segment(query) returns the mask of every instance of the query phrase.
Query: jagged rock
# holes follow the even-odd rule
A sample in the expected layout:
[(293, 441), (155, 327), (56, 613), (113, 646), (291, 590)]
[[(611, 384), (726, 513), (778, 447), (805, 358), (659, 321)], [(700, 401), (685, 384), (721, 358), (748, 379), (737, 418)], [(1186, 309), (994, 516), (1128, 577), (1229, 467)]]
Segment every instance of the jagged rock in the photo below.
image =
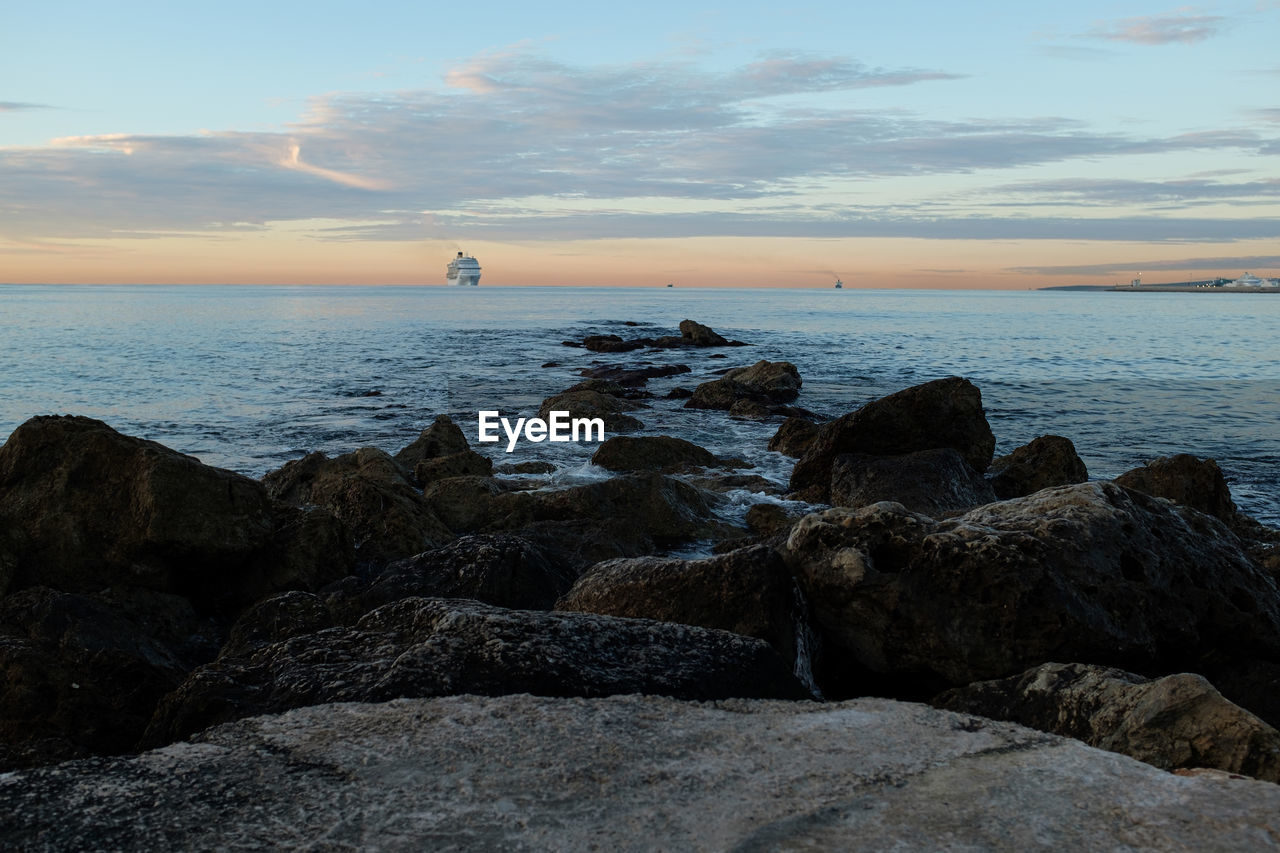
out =
[(742, 490), (751, 492), (778, 495), (782, 494), (783, 488), (777, 483), (757, 474), (729, 473), (709, 473), (704, 475), (689, 477), (686, 482), (703, 490), (721, 494)]
[(993, 460), (989, 470), (992, 475), (990, 483), (997, 497), (1001, 500), (1029, 495), (1044, 488), (1085, 482), (1089, 479), (1086, 467), (1069, 439), (1054, 435), (1044, 435), (1036, 438), (1028, 444), (1017, 448), (1008, 455)]
[(640, 366), (631, 367), (616, 365), (602, 365), (581, 369), (578, 374), (588, 378), (614, 382), (621, 386), (637, 387), (646, 384), (650, 378), (659, 378), (691, 372), (690, 366), (679, 364), (677, 365)]
[(494, 469), (496, 473), (514, 475), (541, 475), (554, 473), (557, 469), (553, 463), (533, 460), (519, 463), (509, 463), (498, 466)]
[(831, 469), (835, 457), (843, 453), (860, 453), (879, 456), (898, 455), (948, 446), (959, 451), (975, 471), (985, 472), (992, 460), (995, 440), (985, 416), (979, 389), (964, 378), (950, 377), (911, 387), (871, 402), (856, 411), (821, 425), (816, 436), (793, 470), (790, 489), (810, 501), (826, 501), (829, 496)]
[(531, 541), (509, 534), (466, 535), (443, 547), (389, 564), (377, 577), (355, 589), (346, 589), (329, 599), (329, 606), (346, 624), (381, 606), (411, 596), (473, 599), (501, 607), (535, 610), (550, 610), (560, 596), (572, 587), (577, 574), (549, 560)]
[(924, 695), (951, 686), (1007, 676), (1055, 658), (1117, 666), (1136, 671), (1203, 671), (1214, 655), (1280, 660), (1280, 596), (1275, 583), (1248, 560), (1235, 536), (1217, 520), (1103, 481), (1043, 490), (1027, 497), (985, 505), (952, 520), (937, 522), (888, 502), (856, 510), (834, 509), (804, 517), (792, 527), (787, 546), (790, 563), (806, 593), (828, 654), (820, 669), (819, 683), (829, 695), (889, 682), (898, 695)]
[(771, 407), (755, 400), (745, 399), (739, 399), (728, 409), (730, 416), (754, 420), (767, 420), (773, 413)]
[(562, 392), (544, 400), (537, 415), (545, 420), (549, 418), (551, 411), (568, 411), (570, 418), (602, 418), (607, 430), (615, 432), (639, 429), (644, 425), (636, 418), (623, 413), (639, 409), (639, 405), (614, 395), (588, 390)]
[(1084, 741), (1090, 745), (1129, 756), (1167, 770), (1182, 768), (1212, 768), (1280, 783), (1280, 732), (1226, 699), (1204, 677), (1186, 672), (1152, 680), (1121, 670), (1100, 666), (1048, 663), (1006, 679), (976, 683), (942, 693), (931, 703), (939, 707), (1013, 722)]
[(788, 417), (781, 425), (776, 433), (769, 443), (768, 449), (795, 458), (801, 457), (818, 433), (818, 425), (807, 419), (799, 417)]
[(473, 476), (490, 477), (493, 473), (493, 465), (490, 459), (474, 451), (466, 450), (458, 453), (419, 461), (414, 469), (414, 479), (421, 484), (425, 484), (452, 477)]
[[(493, 478), (482, 476), (462, 476), (438, 480), (427, 484), (423, 494), (423, 500), (449, 529), (457, 533), (474, 532), (492, 523), (494, 514), (494, 498), (502, 493), (502, 489)], [(440, 546), (438, 542), (412, 551), (413, 555)]]
[(0, 604), (0, 766), (1, 771), (91, 755), (121, 753), (133, 748), (160, 698), (177, 686), (190, 669), (213, 658), (219, 639), (213, 624), (198, 617), (185, 599), (174, 595), (139, 589), (110, 590), (92, 595), (59, 592), (43, 587), (33, 587), (8, 595)]
[(709, 327), (692, 320), (686, 319), (679, 323), (680, 336), (694, 345), (700, 347), (723, 346), (729, 345), (729, 341), (714, 331)]
[(264, 476), (262, 480), (272, 497), (295, 506), (317, 505), (330, 511), (351, 528), (356, 540), (359, 561), (366, 564), (379, 564), (437, 546), (452, 538), (452, 533), (432, 511), (412, 484), (404, 468), (388, 454), (378, 448), (366, 447), (331, 459), (321, 452), (314, 452)]
[(937, 518), (995, 501), (996, 496), (988, 482), (970, 467), (958, 451), (951, 448), (937, 448), (897, 456), (879, 457), (862, 454), (840, 454), (833, 459), (829, 502), (834, 506), (859, 507), (883, 501), (892, 501), (902, 504), (909, 510)]
[[(122, 435), (101, 421), (72, 416), (35, 417), (18, 427), (0, 450), (0, 529), (7, 525), (10, 531), (0, 551), (9, 550), (9, 587), (17, 589), (38, 584), (66, 591), (93, 592), (116, 583), (187, 595), (206, 609), (242, 602), (269, 581), (286, 587), (320, 578), (324, 582), (347, 572), (340, 552), (315, 555), (321, 562), (307, 565), (305, 553), (283, 554), (279, 549), (291, 543), (291, 530), (300, 523), (296, 513), (278, 510), (260, 483), (232, 472), (210, 467), (157, 443)], [(311, 520), (315, 530), (332, 521), (326, 517)]]
[(423, 430), (413, 442), (395, 454), (395, 461), (408, 471), (414, 470), (417, 465), (425, 460), (462, 453), (471, 449), (461, 429), (446, 415), (438, 415), (430, 426)]
[(686, 404), (686, 408), (731, 410), (737, 402), (750, 401), (763, 405), (789, 402), (797, 397), (802, 383), (798, 370), (790, 362), (770, 362), (762, 360), (749, 367), (727, 370), (721, 378), (698, 385), (693, 394)]
[(301, 591), (290, 591), (264, 599), (245, 611), (231, 628), (227, 641), (218, 656), (232, 658), (248, 655), (260, 648), (299, 635), (312, 633), (335, 624), (334, 615), (319, 595)]
[(767, 503), (759, 503), (751, 506), (746, 513), (745, 520), (748, 528), (753, 534), (767, 536), (789, 529), (797, 519), (777, 504)]
[(760, 640), (702, 628), (589, 614), (506, 610), (463, 599), (408, 598), (376, 609), (352, 627), (333, 628), (267, 646), (244, 658), (225, 658), (200, 668), (162, 702), (145, 735), (146, 744), (160, 745), (239, 717), (331, 702), (384, 702), (394, 698), (468, 694), (497, 695), (516, 693), (557, 696), (595, 696), (642, 693), (703, 700), (733, 697), (808, 698), (808, 694), (774, 650)]
[(1178, 454), (1173, 456), (1161, 457), (1117, 477), (1115, 482), (1126, 487), (1169, 500), (1214, 516), (1228, 523), (1234, 521), (1236, 510), (1228, 485), (1216, 461), (1209, 459), (1201, 459), (1188, 454)]
[(574, 611), (656, 620), (721, 629), (767, 641), (789, 661), (795, 658), (795, 625), (793, 619), (793, 594), (791, 578), (779, 555), (769, 547), (757, 546), (706, 559), (688, 560), (653, 557), (609, 560), (596, 565), (584, 573), (556, 605), (557, 611)]
[(666, 396), (667, 399), (687, 399), (693, 396), (693, 390), (681, 386), (677, 386), (669, 391)]
[(586, 336), (581, 345), (590, 351), (606, 353), (625, 352), (639, 349), (648, 344), (646, 340), (624, 340), (615, 334)]
[(145, 755), (64, 765), (0, 777), (0, 835), (12, 849), (315, 849), (337, 847), (390, 849), (427, 844), (441, 849), (770, 850), (798, 849), (965, 850), (1256, 850), (1273, 844), (1280, 786), (1213, 773), (1182, 777), (1083, 744), (1008, 724), (882, 699), (827, 703), (734, 700), (701, 704), (640, 695), (577, 700), (513, 694), (499, 697), (465, 696), (312, 707), (237, 722)]
[(592, 464), (614, 471), (658, 470), (663, 471), (694, 467), (715, 467), (721, 462), (709, 451), (689, 441), (669, 436), (650, 436), (638, 437), (614, 436), (602, 443), (591, 458)]

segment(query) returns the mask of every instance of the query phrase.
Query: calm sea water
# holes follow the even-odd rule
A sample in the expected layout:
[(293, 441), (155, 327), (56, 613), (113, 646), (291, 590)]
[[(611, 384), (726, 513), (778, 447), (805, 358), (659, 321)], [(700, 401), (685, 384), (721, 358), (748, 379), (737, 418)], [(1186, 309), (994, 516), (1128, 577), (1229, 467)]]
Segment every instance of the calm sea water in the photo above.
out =
[[(532, 415), (543, 398), (579, 380), (575, 369), (594, 363), (686, 363), (693, 373), (650, 382), (656, 394), (712, 378), (712, 371), (761, 359), (793, 361), (805, 380), (798, 404), (827, 415), (840, 415), (878, 396), (940, 376), (964, 375), (980, 386), (1001, 454), (1046, 432), (1071, 437), (1094, 477), (1111, 477), (1160, 454), (1187, 452), (1218, 459), (1242, 508), (1273, 524), (1280, 524), (1280, 297), (1264, 295), (999, 292), (386, 287), (2, 286), (0, 290), (0, 439), (33, 414), (77, 413), (102, 419), (123, 432), (153, 439), (213, 464), (257, 476), (313, 449), (335, 454), (370, 444), (395, 452), (439, 413), (451, 413), (473, 440), (478, 408)], [(747, 457), (766, 476), (784, 483), (791, 463), (764, 449), (777, 424), (757, 424), (658, 400), (639, 414), (648, 432), (680, 435), (717, 451)], [(742, 349), (599, 355), (559, 344), (591, 333), (670, 334), (687, 317), (755, 345)], [(480, 447), (500, 462), (544, 458), (558, 463), (557, 482), (599, 477), (586, 463), (591, 447), (527, 444), (509, 456), (491, 445)]]

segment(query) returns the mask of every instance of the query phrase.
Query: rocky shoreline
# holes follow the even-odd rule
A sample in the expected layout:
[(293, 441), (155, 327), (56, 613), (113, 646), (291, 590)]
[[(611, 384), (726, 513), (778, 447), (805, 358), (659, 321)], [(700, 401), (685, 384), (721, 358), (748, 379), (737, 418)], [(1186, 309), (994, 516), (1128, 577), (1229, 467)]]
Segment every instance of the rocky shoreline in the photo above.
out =
[[(1280, 781), (1280, 533), (1238, 512), (1217, 464), (1185, 455), (1160, 459), (1111, 481), (1092, 481), (1069, 439), (1046, 435), (997, 460), (979, 388), (956, 376), (912, 386), (829, 420), (804, 409), (803, 379), (792, 363), (745, 359), (666, 396), (708, 416), (778, 423), (769, 449), (796, 459), (785, 494), (739, 459), (645, 430), (648, 380), (694, 372), (686, 365), (637, 363), (636, 352), (657, 347), (707, 359), (748, 346), (686, 319), (677, 335), (630, 339), (611, 334), (565, 344), (618, 360), (575, 367), (581, 379), (540, 407), (605, 419), (608, 435), (591, 460), (606, 477), (583, 485), (552, 486), (546, 463), (495, 465), (443, 414), (395, 454), (367, 446), (333, 458), (314, 452), (254, 481), (80, 416), (38, 416), (19, 426), (0, 450), (0, 797), (0, 847), (141, 847), (155, 816), (130, 818), (129, 793), (100, 799), (82, 816), (86, 784), (123, 792), (157, 766), (180, 768), (188, 787), (230, 786), (252, 801), (250, 777), (271, 762), (247, 743), (277, 720), (298, 720), (309, 751), (323, 750), (307, 725), (329, 732), (333, 754), (308, 760), (346, 764), (344, 721), (358, 717), (378, 731), (411, 708), (442, 726), (446, 707), (475, 717), (505, 713), (551, 730), (580, 731), (596, 713), (694, 719), (726, 739), (758, 719), (801, 728), (826, 713), (856, 715), (873, 706), (886, 726), (954, 727), (960, 753), (986, 756), (982, 731), (1071, 755), (1080, 772), (1062, 774), (1060, 796), (1105, 797), (1093, 774), (1131, 774), (1156, 798), (1203, 796), (1205, 821), (1238, 808), (1257, 839), (1278, 846), (1277, 787), (1234, 778)], [(713, 835), (674, 832), (657, 846), (772, 845), (794, 832), (836, 841), (858, 821), (786, 822), (784, 814), (825, 814), (846, 796), (832, 793), (750, 820), (724, 819)], [(531, 798), (507, 816), (527, 829), (554, 819), (581, 830), (594, 809), (619, 808), (608, 795), (583, 812)], [(899, 785), (852, 758), (848, 769), (871, 810), (903, 808)], [(231, 847), (199, 822), (183, 824), (175, 798), (171, 843)], [(725, 492), (747, 490), (762, 497), (741, 522), (721, 512)], [(407, 844), (409, 836), (379, 836), (371, 813), (353, 831), (358, 845)], [(1155, 847), (1214, 846), (1173, 823)], [(732, 811), (746, 788), (709, 795), (702, 809)], [(297, 845), (317, 843), (323, 828), (299, 821)], [(465, 848), (456, 814), (437, 839)], [(1038, 814), (1054, 827), (1070, 810), (1040, 802)], [(593, 749), (606, 752), (635, 734), (625, 725)], [(1053, 734), (1146, 762), (1124, 764)], [(520, 845), (522, 836), (506, 827), (490, 843)], [(330, 779), (306, 796), (344, 797)], [(652, 773), (667, 773), (666, 747), (655, 749)], [(555, 746), (532, 735), (522, 748), (538, 754)], [(1000, 763), (985, 757), (970, 768), (979, 777)], [(700, 542), (704, 557), (670, 556)], [(907, 830), (884, 822), (884, 840)]]

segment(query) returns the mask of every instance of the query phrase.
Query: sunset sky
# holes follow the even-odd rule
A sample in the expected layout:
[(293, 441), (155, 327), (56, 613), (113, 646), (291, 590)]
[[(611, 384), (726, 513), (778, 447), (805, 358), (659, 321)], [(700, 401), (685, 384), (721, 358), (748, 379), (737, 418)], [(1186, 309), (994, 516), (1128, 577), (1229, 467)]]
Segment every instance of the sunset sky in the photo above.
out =
[(0, 19), (0, 282), (443, 283), (445, 261), (460, 248), (480, 258), (484, 285), (829, 286), (838, 275), (851, 287), (1019, 287), (1127, 281), (1140, 271), (1148, 282), (1280, 272), (1280, 1), (1177, 6), (1129, 2), (1026, 3), (846, 2), (645, 2), (614, 9), (598, 3), (57, 2), (8, 3)]

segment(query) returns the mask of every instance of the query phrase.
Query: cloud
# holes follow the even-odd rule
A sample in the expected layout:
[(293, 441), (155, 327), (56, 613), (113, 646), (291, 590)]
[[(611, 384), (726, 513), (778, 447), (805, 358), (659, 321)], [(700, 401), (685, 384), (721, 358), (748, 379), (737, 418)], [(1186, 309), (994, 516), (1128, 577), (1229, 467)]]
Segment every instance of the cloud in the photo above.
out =
[[(1033, 196), (1038, 204), (1058, 206), (1072, 205), (1086, 207), (1125, 205), (1149, 205), (1172, 202), (1182, 205), (1229, 203), (1236, 204), (1260, 204), (1273, 203), (1280, 198), (1280, 178), (1231, 183), (1198, 178), (1189, 178), (1184, 180), (1150, 181), (1115, 179), (1063, 179), (1047, 181), (1021, 182), (995, 187), (990, 191), (998, 195)], [(1022, 203), (1014, 200), (1010, 204)]]
[(1129, 261), (1113, 263), (1010, 268), (1008, 271), (1027, 274), (1057, 276), (1104, 276), (1129, 275), (1138, 270), (1145, 272), (1203, 270), (1229, 273), (1239, 270), (1260, 270), (1280, 267), (1280, 255), (1254, 255), (1163, 260)]
[(1149, 45), (1189, 44), (1206, 40), (1218, 34), (1227, 20), (1223, 16), (1211, 15), (1196, 15), (1181, 11), (1174, 14), (1134, 17), (1122, 19), (1118, 21), (1100, 23), (1082, 37)]
[(0, 101), (0, 113), (33, 110), (50, 109), (54, 108), (49, 105), (33, 103)]

